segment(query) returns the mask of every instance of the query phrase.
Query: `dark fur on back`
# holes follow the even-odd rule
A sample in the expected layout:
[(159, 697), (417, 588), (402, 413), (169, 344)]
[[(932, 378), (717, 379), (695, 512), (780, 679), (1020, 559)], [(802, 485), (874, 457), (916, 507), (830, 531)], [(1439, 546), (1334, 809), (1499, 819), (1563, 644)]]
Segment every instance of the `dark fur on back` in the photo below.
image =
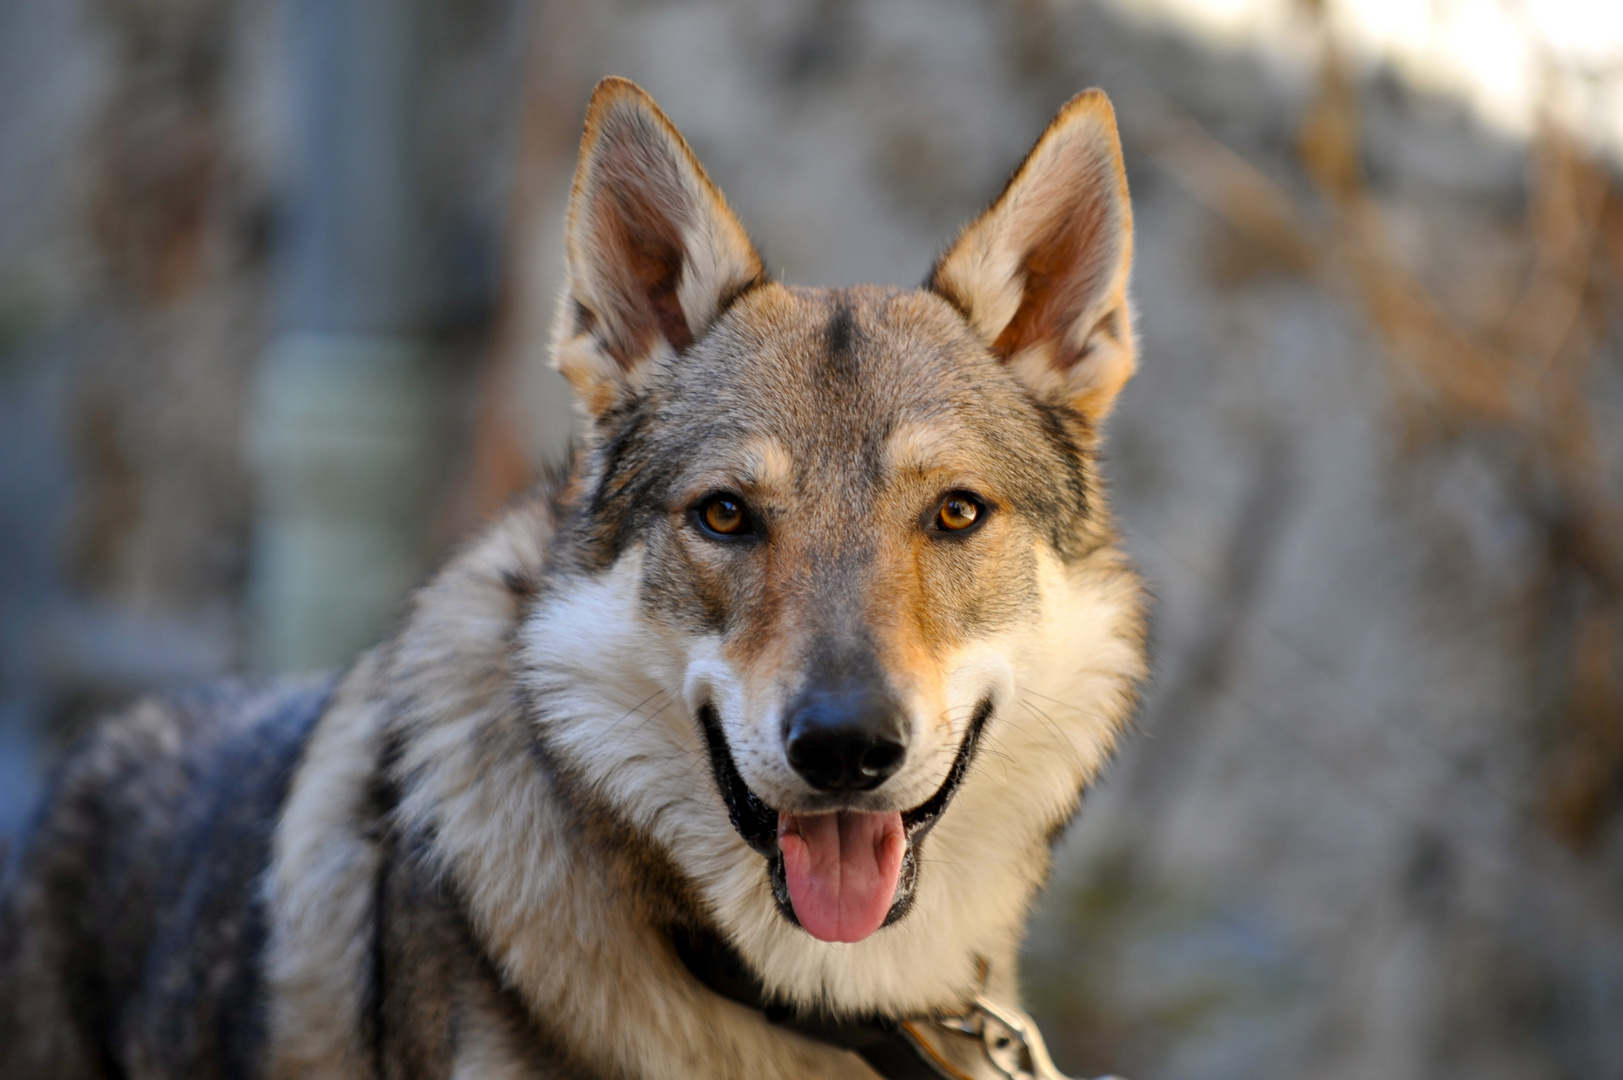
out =
[(267, 931), (258, 885), (268, 862), (273, 828), (307, 735), (323, 708), (328, 686), (256, 690), (231, 685), (193, 694), (169, 703), (146, 703), (96, 730), (61, 766), (42, 814), (19, 843), (7, 871), (0, 906), (0, 1075), (6, 1078), (164, 1076), (200, 1078), (251, 1076), (263, 1034), (257, 961)]

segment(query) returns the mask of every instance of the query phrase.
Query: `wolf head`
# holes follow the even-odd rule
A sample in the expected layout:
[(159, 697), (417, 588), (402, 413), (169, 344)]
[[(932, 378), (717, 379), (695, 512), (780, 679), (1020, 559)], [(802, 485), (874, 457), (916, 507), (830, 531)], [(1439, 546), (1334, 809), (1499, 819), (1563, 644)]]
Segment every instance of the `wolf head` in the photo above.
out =
[(1028, 903), (1048, 870), (1048, 849), (1123, 725), (1143, 665), (1139, 584), (1116, 551), (1093, 465), (1100, 427), (1135, 365), (1127, 280), (1132, 222), (1113, 113), (1103, 94), (1088, 91), (1066, 104), (1001, 194), (934, 265), (923, 288), (799, 289), (770, 281), (748, 237), (675, 128), (636, 85), (610, 78), (592, 96), (567, 225), (567, 277), (554, 352), (589, 421), (564, 504), (554, 570), (524, 629), (529, 680), (548, 752), (627, 825), (657, 845), (692, 885), (701, 912), (786, 998), (844, 1008), (915, 1008), (944, 985), (967, 990), (989, 963), (1011, 961)]

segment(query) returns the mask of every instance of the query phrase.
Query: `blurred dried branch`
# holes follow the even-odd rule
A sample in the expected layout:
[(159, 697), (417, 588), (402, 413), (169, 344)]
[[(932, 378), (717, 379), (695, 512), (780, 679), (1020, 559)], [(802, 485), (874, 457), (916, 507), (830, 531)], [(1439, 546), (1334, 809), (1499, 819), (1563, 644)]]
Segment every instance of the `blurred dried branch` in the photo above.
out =
[[(1623, 302), (1623, 189), (1617, 176), (1550, 118), (1532, 150), (1529, 198), (1517, 240), (1526, 277), (1513, 302), (1486, 320), (1451, 311), (1393, 243), (1388, 214), (1368, 185), (1361, 139), (1361, 102), (1348, 64), (1324, 25), (1318, 92), (1298, 131), (1297, 154), (1318, 202), (1304, 200), (1213, 138), (1177, 108), (1162, 102), (1147, 129), (1149, 150), (1176, 180), (1237, 232), (1246, 264), (1311, 276), (1355, 306), (1382, 343), (1403, 454), (1410, 457), (1468, 448), (1491, 466), (1524, 524), (1538, 539), (1537, 566), (1513, 597), (1525, 622), (1533, 700), (1549, 703), (1538, 740), (1547, 750), (1543, 816), (1553, 831), (1580, 849), (1593, 841), (1623, 798), (1623, 522), (1596, 439), (1592, 383), (1609, 354), (1608, 321)], [(1558, 654), (1555, 662), (1536, 662), (1541, 650)]]
[(1596, 450), (1588, 386), (1602, 357), (1600, 329), (1612, 298), (1596, 250), (1602, 211), (1620, 197), (1615, 179), (1552, 120), (1533, 148), (1531, 188), (1522, 235), (1531, 266), (1523, 292), (1496, 325), (1468, 325), (1444, 309), (1395, 255), (1361, 171), (1357, 97), (1343, 59), (1327, 36), (1320, 73), (1320, 97), (1303, 124), (1299, 146), (1302, 162), (1332, 213), (1332, 248), (1389, 356), (1397, 409), (1405, 418), (1405, 449), (1414, 454), (1470, 439), (1486, 444), (1517, 509), (1539, 537), (1541, 561), (1522, 595), (1534, 642), (1570, 641), (1565, 662), (1536, 676), (1555, 682), (1534, 697), (1555, 702), (1547, 738), (1546, 814), (1554, 831), (1579, 847), (1591, 842), (1623, 793), (1623, 688), (1619, 678), (1618, 624), (1623, 610), (1623, 534)]

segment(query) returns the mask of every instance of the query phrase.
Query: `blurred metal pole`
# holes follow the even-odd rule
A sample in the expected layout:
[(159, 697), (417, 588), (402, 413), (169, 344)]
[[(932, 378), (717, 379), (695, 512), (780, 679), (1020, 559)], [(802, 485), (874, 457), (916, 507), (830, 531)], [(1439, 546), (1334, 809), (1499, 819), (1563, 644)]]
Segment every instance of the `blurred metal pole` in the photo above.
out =
[(340, 664), (380, 637), (424, 567), (426, 521), (443, 448), (448, 396), (422, 335), (429, 298), (417, 128), (425, 27), (424, 0), (292, 0), (290, 66), (295, 163), (276, 259), (279, 329), (263, 359), (252, 406), (251, 451), (258, 479), (256, 542), (250, 581), (252, 663), (266, 671), (314, 670)]

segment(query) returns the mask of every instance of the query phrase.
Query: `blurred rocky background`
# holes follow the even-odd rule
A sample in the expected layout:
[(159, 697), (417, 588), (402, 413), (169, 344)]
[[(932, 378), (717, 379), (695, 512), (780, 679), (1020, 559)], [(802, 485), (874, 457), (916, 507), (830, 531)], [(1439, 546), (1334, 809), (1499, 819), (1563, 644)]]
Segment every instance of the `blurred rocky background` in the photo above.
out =
[(574, 420), (545, 356), (566, 187), (586, 93), (602, 73), (636, 78), (669, 110), (754, 233), (774, 273), (803, 284), (917, 281), (951, 232), (990, 198), (1059, 104), (1081, 87), (1102, 85), (1118, 105), (1135, 202), (1142, 368), (1111, 425), (1108, 470), (1128, 544), (1156, 586), (1156, 676), (1135, 735), (1072, 829), (1029, 945), (1028, 991), (1063, 1068), (1155, 1080), (1254, 1078), (1623, 1078), (1623, 25), (1615, 0), (781, 0), (9, 0), (0, 6), (0, 834), (22, 822), (61, 746), (97, 712), (134, 695), (219, 676), (334, 666), (384, 633), (410, 582), (561, 450)]

